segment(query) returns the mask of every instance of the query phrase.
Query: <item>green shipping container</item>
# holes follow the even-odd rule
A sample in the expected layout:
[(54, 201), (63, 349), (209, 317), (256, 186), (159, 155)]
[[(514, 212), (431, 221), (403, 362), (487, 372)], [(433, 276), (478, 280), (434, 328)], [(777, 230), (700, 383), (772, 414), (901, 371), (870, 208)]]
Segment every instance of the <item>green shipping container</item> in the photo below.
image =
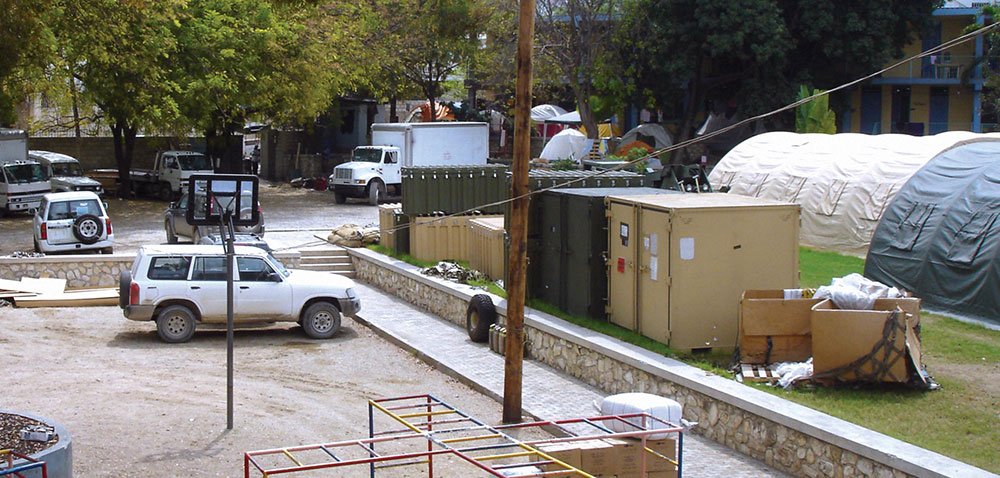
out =
[(408, 167), (402, 169), (402, 191), (403, 213), (412, 216), (418, 216), (436, 214), (451, 214), (474, 210), (484, 214), (503, 214), (503, 205), (484, 206), (488, 204), (502, 201), (508, 198), (507, 167), (503, 165), (486, 165), (482, 166), (434, 166)]

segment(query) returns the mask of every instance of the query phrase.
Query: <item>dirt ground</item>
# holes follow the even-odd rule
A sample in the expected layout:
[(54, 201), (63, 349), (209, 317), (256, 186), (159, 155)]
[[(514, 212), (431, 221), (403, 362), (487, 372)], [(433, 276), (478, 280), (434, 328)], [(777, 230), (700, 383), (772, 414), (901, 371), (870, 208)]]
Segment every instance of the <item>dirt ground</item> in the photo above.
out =
[[(0, 348), (6, 372), (0, 408), (29, 412), (55, 421), (65, 426), (73, 437), (74, 475), (80, 477), (243, 476), (243, 453), (248, 451), (368, 437), (367, 399), (429, 393), (492, 424), (500, 422), (501, 405), (444, 375), (373, 334), (369, 329), (345, 317), (341, 333), (331, 340), (313, 341), (293, 324), (236, 332), (234, 403), (235, 429), (226, 432), (226, 331), (199, 331), (188, 344), (164, 344), (157, 339), (154, 324), (127, 321), (116, 306), (86, 308), (0, 309)], [(466, 465), (435, 460), (435, 476), (480, 476)], [(407, 466), (383, 471), (377, 476), (427, 476), (426, 467)], [(367, 467), (355, 468), (349, 473), (317, 473), (297, 476), (367, 476)], [(399, 428), (379, 418), (383, 430)]]
[[(259, 190), (261, 208), (264, 214), (266, 230), (265, 238), (271, 244), (271, 237), (278, 237), (277, 231), (294, 229), (307, 230), (328, 230), (341, 225), (351, 223), (363, 226), (378, 223), (378, 209), (363, 202), (352, 201), (342, 205), (335, 204), (333, 192), (295, 188), (283, 183), (273, 183), (262, 181)], [(106, 196), (115, 235), (115, 252), (134, 252), (140, 245), (166, 242), (162, 216), (167, 207), (166, 202), (144, 197), (124, 200)], [(32, 251), (32, 216), (24, 213), (16, 213), (0, 219), (0, 255), (8, 255), (15, 251)], [(301, 233), (301, 243), (313, 240), (312, 233)], [(286, 237), (288, 244), (293, 246), (295, 241)]]

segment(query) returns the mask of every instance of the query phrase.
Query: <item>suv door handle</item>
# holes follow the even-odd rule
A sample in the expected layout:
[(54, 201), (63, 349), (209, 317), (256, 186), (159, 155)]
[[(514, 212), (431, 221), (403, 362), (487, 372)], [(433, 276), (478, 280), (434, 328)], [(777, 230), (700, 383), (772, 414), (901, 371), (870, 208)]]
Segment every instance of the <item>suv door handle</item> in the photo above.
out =
[(249, 289), (249, 286), (247, 286), (243, 285), (245, 286), (240, 286), (240, 289)]
[(199, 290), (200, 288), (200, 286), (191, 286), (190, 289), (195, 290)]

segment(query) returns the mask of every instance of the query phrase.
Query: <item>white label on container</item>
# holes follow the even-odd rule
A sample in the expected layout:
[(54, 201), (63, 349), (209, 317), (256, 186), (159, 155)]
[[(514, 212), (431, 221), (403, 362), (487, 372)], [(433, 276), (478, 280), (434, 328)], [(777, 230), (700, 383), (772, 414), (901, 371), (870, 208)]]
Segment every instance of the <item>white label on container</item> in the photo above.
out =
[(650, 264), (650, 280), (656, 281), (658, 277), (658, 259), (652, 256)]
[(645, 249), (648, 250), (650, 249), (650, 237), (648, 236), (644, 236), (643, 240), (643, 244)]
[(679, 243), (679, 249), (680, 259), (685, 260), (693, 260), (695, 256), (695, 242), (694, 238), (680, 238)]
[(654, 256), (658, 254), (658, 236), (656, 233), (652, 233), (649, 237), (651, 243), (649, 247), (650, 254)]

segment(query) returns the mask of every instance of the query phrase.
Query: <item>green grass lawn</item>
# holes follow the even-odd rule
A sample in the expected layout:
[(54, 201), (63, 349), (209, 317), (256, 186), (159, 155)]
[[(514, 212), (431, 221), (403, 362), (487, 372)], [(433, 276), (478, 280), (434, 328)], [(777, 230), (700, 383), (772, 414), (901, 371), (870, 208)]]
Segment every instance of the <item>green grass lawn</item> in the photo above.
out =
[[(920, 391), (898, 386), (874, 386), (802, 387), (788, 391), (759, 384), (749, 384), (753, 387), (893, 437), (993, 472), (1000, 473), (1000, 332), (937, 315), (922, 313), (922, 358), (928, 372), (942, 388), (934, 391)], [(729, 354), (701, 355), (677, 354), (664, 345), (608, 322), (568, 316), (549, 304), (533, 300), (527, 303), (531, 307), (661, 354), (681, 359), (688, 363), (724, 376), (732, 376), (726, 369), (730, 359)], [(864, 259), (802, 248), (800, 252), (800, 286), (810, 288), (828, 284), (832, 278), (863, 271)], [(434, 264), (394, 254), (380, 247), (371, 248), (426, 268)], [(505, 297), (504, 291), (492, 284), (482, 283), (494, 293)]]

